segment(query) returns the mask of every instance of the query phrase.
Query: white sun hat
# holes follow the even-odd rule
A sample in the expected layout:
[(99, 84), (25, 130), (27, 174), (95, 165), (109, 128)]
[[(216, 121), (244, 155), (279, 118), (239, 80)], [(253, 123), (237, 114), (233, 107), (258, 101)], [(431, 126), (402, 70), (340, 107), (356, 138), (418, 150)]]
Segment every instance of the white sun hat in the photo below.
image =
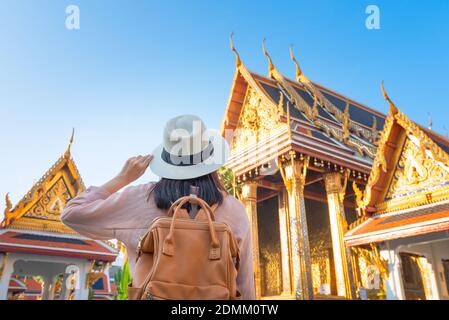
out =
[(154, 157), (150, 164), (152, 172), (162, 178), (180, 180), (192, 179), (209, 174), (217, 170), (226, 163), (229, 155), (229, 146), (226, 140), (215, 130), (208, 130), (204, 123), (199, 117), (192, 115), (182, 115), (169, 120), (165, 126), (163, 134), (163, 142), (151, 153)]

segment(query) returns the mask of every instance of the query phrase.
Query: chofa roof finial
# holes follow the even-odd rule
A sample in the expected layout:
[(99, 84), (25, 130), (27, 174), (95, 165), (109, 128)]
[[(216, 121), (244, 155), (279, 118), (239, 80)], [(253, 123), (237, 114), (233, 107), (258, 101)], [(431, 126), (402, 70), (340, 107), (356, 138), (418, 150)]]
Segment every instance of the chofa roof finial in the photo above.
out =
[(395, 105), (391, 100), (385, 90), (384, 85), (382, 80), (381, 83), (381, 88), (383, 96), (389, 103), (390, 107), (390, 113), (391, 115), (395, 115), (398, 111), (398, 109)]
[(5, 217), (7, 212), (10, 212), (11, 208), (12, 210), (12, 205), (11, 201), (9, 197), (9, 193), (6, 193), (5, 198), (6, 207), (5, 210)]
[(296, 69), (296, 77), (297, 81), (299, 81), (299, 77), (302, 75), (302, 71), (299, 65), (299, 64), (295, 58), (292, 48), (293, 48), (293, 44), (291, 44), (290, 47), (290, 54), (291, 60), (295, 63)]
[(431, 114), (428, 112), (427, 111), (428, 119), (428, 129), (431, 130), (432, 130), (433, 124), (433, 122)]
[(266, 57), (267, 57), (269, 64), (269, 74), (271, 75), (272, 70), (274, 69), (274, 65), (273, 64), (270, 56), (267, 51), (265, 46), (266, 38), (264, 37), (262, 44), (263, 52)]
[(68, 147), (67, 148), (64, 154), (65, 159), (70, 157), (71, 147), (72, 144), (74, 139), (74, 128), (72, 128), (72, 132)]
[(238, 53), (235, 48), (233, 42), (233, 31), (230, 36), (230, 42), (231, 50), (235, 53), (236, 59), (236, 66), (239, 67), (242, 63)]

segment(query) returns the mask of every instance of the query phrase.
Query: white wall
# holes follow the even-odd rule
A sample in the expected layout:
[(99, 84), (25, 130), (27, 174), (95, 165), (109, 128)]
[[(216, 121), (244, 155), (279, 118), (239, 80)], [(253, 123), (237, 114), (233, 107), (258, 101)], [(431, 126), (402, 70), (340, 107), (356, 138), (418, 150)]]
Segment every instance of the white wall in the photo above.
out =
[[(432, 268), (431, 276), (432, 298), (434, 299), (449, 300), (449, 293), (447, 289), (442, 259), (449, 260), (449, 233), (445, 232), (441, 233), (436, 233), (423, 236), (407, 238), (389, 241), (388, 246), (395, 254), (397, 259), (400, 252), (406, 252), (424, 256), (426, 257)], [(396, 278), (400, 277), (400, 270), (395, 270)]]

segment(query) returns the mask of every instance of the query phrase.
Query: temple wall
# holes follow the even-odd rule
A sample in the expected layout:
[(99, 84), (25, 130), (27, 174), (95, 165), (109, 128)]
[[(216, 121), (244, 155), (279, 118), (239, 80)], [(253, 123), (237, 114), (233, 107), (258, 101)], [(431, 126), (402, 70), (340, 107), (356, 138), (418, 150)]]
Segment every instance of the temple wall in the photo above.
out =
[[(426, 295), (427, 299), (436, 299), (449, 300), (449, 290), (448, 286), (449, 278), (449, 241), (445, 232), (431, 234), (388, 241), (388, 245), (383, 246), (384, 255), (389, 261), (390, 276), (387, 280), (387, 299), (405, 299), (405, 294), (398, 289), (403, 286), (402, 271), (399, 261), (397, 260), (400, 253), (408, 253), (423, 256), (428, 260), (422, 266), (422, 273), (426, 288)], [(393, 283), (399, 281), (402, 283), (394, 285), (390, 285), (395, 294), (388, 296), (388, 282)], [(445, 269), (443, 260), (447, 260)], [(391, 253), (388, 256), (387, 251)]]

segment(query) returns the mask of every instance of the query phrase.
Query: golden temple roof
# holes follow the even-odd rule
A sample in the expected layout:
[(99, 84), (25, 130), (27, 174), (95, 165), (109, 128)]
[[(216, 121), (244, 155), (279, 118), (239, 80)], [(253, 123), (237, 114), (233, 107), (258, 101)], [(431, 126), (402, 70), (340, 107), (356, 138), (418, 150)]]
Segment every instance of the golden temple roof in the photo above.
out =
[(0, 227), (5, 228), (24, 229), (64, 233), (76, 233), (64, 225), (60, 220), (60, 214), (66, 203), (78, 194), (85, 190), (84, 184), (76, 166), (71, 156), (71, 146), (73, 142), (74, 133), (73, 129), (69, 144), (63, 154), (51, 167), (32, 187), (18, 203), (13, 208), (7, 193), (6, 200), (5, 217)]
[[(442, 148), (448, 144), (443, 138), (411, 121), (408, 117), (397, 108), (387, 94), (382, 83), (381, 87), (384, 97), (390, 105), (390, 114), (387, 118), (380, 139), (378, 149), (370, 177), (363, 193), (354, 182), (353, 186), (357, 197), (357, 205), (363, 213), (381, 213), (406, 209), (449, 199), (449, 154)], [(440, 143), (436, 143), (433, 139), (438, 139)]]

